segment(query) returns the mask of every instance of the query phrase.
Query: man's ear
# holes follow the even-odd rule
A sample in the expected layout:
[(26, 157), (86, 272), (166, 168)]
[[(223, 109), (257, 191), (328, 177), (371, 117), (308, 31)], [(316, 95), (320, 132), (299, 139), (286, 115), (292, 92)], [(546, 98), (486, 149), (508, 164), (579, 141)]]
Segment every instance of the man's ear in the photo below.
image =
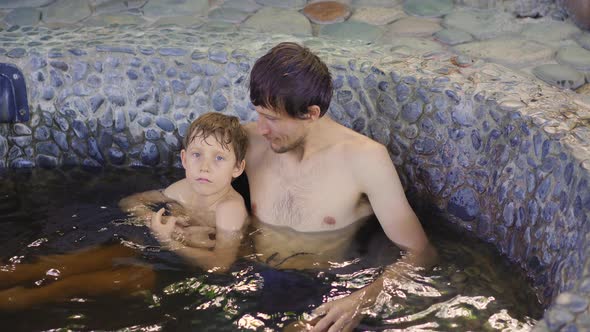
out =
[(239, 177), (243, 172), (245, 168), (246, 163), (245, 159), (238, 164), (234, 167), (234, 172), (232, 173), (232, 177), (235, 178)]
[(183, 149), (181, 151), (180, 158), (181, 156), (181, 161), (183, 168), (187, 169), (186, 168), (186, 151), (187, 150)]
[(314, 121), (320, 118), (321, 111), (319, 106), (316, 105), (312, 105), (307, 107), (308, 112), (306, 115), (306, 119), (309, 119)]

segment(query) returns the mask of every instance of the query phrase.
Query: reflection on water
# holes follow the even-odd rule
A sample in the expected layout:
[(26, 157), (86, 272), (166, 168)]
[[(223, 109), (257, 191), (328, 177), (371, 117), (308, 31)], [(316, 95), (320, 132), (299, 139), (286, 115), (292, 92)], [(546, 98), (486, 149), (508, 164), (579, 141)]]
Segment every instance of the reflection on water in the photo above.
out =
[[(33, 174), (23, 173), (5, 175), (0, 183), (0, 240), (2, 244), (2, 271), (9, 271), (20, 264), (36, 261), (40, 255), (60, 253), (106, 243), (120, 242), (131, 248), (157, 272), (157, 286), (154, 291), (141, 291), (130, 297), (118, 295), (74, 298), (66, 302), (34, 306), (22, 311), (0, 313), (0, 323), (3, 330), (22, 331), (63, 328), (138, 331), (177, 330), (195, 331), (278, 330), (325, 301), (343, 296), (370, 283), (378, 277), (384, 264), (391, 263), (398, 253), (372, 220), (356, 237), (357, 241), (344, 260), (331, 262), (329, 268), (311, 271), (278, 270), (242, 257), (227, 275), (214, 275), (188, 267), (174, 254), (160, 250), (143, 225), (134, 222), (119, 211), (116, 205), (119, 199), (134, 192), (164, 187), (182, 176), (182, 171), (140, 171), (88, 172), (78, 171), (65, 173), (36, 170)], [(361, 325), (360, 330), (417, 331), (463, 331), (528, 330), (542, 314), (542, 308), (518, 268), (505, 262), (490, 246), (444, 229), (431, 228), (426, 230), (442, 258), (432, 271), (417, 271), (400, 280), (384, 282), (385, 289)], [(40, 280), (21, 285), (30, 288), (51, 284), (59, 275), (50, 273)]]

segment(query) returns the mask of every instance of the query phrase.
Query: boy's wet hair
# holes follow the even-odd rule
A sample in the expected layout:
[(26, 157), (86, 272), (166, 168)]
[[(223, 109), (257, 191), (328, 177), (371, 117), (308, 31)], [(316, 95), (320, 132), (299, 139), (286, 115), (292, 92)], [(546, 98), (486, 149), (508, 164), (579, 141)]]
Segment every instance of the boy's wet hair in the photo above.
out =
[(214, 112), (210, 112), (201, 115), (191, 123), (189, 130), (183, 141), (185, 150), (196, 138), (205, 139), (213, 136), (218, 143), (225, 149), (229, 150), (231, 145), (233, 148), (237, 164), (244, 160), (248, 144), (248, 138), (245, 130), (240, 123), (237, 117)]
[(277, 111), (284, 110), (293, 118), (303, 118), (308, 112), (308, 106), (317, 105), (320, 109), (320, 116), (323, 116), (329, 107), (333, 91), (332, 80), (327, 66), (314, 54), (307, 48), (294, 43), (284, 42), (274, 47), (266, 54), (257, 60), (252, 69), (250, 76), (250, 99), (254, 105)]

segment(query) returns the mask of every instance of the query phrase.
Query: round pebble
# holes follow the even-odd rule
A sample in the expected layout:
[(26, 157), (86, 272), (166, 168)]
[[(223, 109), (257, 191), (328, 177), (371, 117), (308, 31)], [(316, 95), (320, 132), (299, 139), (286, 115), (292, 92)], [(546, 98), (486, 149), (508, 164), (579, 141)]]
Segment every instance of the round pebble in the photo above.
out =
[(343, 22), (350, 16), (351, 12), (349, 6), (335, 1), (323, 1), (312, 3), (307, 5), (303, 10), (304, 15), (311, 21), (317, 24), (329, 24)]

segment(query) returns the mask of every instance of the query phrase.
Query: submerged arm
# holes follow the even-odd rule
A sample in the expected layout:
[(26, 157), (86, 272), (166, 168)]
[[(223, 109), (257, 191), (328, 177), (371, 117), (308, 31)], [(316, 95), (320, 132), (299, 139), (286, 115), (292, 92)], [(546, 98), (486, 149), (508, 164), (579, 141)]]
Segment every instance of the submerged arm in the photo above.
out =
[[(215, 243), (214, 247), (210, 250), (206, 248), (199, 248), (185, 245), (183, 242), (175, 239), (171, 236), (172, 228), (164, 238), (160, 236), (159, 240), (169, 248), (190, 263), (210, 272), (222, 273), (227, 271), (236, 260), (247, 221), (247, 213), (243, 203), (238, 201), (227, 201), (219, 204), (216, 210), (216, 228)], [(153, 216), (152, 224), (158, 223), (161, 216), (162, 210)], [(184, 234), (185, 238), (191, 234)]]
[(354, 175), (358, 179), (361, 190), (366, 193), (373, 209), (384, 231), (390, 240), (406, 252), (403, 258), (386, 268), (382, 276), (369, 285), (343, 298), (325, 304), (319, 307), (313, 314), (324, 315), (315, 325), (312, 331), (324, 331), (331, 327), (335, 330), (352, 330), (362, 319), (362, 311), (372, 306), (383, 289), (384, 285), (396, 280), (401, 281), (407, 273), (417, 268), (430, 268), (437, 260), (436, 250), (430, 244), (418, 219), (407, 201), (399, 178), (387, 151), (382, 145), (375, 145), (362, 152), (364, 156), (351, 163)]

